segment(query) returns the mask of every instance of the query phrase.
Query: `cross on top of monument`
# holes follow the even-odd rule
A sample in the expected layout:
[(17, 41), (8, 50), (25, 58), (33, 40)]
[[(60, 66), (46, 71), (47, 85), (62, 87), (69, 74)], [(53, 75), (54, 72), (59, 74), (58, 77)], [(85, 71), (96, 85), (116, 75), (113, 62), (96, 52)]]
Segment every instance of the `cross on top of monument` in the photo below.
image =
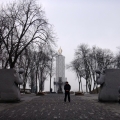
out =
[(62, 54), (62, 50), (60, 46), (60, 50), (59, 48), (58, 52), (60, 56)]

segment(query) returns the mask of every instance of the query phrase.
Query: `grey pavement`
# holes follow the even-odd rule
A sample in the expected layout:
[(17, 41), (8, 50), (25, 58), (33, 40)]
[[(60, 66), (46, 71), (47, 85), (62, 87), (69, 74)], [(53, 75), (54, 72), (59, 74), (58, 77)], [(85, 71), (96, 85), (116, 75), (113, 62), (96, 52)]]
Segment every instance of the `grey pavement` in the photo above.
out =
[(20, 105), (26, 102), (28, 102), (35, 98), (37, 98), (39, 97), (34, 94), (21, 94), (21, 101), (15, 102), (12, 103), (11, 101), (10, 103), (4, 102), (6, 103), (0, 102), (0, 111), (4, 110), (8, 108), (9, 108)]
[(0, 103), (0, 120), (52, 120), (56, 119), (63, 120), (120, 120), (120, 104), (118, 103), (102, 103), (98, 102), (97, 97), (99, 95), (95, 94), (86, 94), (83, 96), (79, 96), (71, 95), (71, 100), (70, 104), (69, 102), (64, 103), (63, 98), (64, 100), (64, 94), (50, 94), (43, 96), (35, 96), (35, 94), (23, 94), (22, 97), (21, 102), (15, 103)]

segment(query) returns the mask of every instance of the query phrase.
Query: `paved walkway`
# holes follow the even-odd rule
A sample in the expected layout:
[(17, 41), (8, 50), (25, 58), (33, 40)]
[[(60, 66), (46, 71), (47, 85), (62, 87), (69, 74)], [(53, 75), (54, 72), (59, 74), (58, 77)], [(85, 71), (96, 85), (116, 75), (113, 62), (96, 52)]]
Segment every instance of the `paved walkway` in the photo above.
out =
[[(0, 120), (52, 120), (56, 119), (61, 120), (120, 120), (120, 104), (118, 103), (99, 103), (97, 100), (97, 95), (90, 95), (88, 94), (84, 96), (79, 96), (71, 95), (71, 103), (68, 102), (64, 103), (63, 101), (64, 95), (60, 94), (50, 94), (43, 96), (36, 96), (32, 94), (33, 95), (22, 95), (22, 99), (21, 102), (17, 103), (0, 103)], [(2, 105), (2, 109), (1, 107)]]

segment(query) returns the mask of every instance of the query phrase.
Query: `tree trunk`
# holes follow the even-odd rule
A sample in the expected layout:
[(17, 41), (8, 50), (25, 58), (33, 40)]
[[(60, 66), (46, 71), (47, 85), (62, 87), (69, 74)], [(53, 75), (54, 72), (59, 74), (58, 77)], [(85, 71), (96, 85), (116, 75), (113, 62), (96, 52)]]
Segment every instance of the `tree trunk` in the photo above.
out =
[(86, 93), (87, 91), (87, 79), (86, 81)]
[(80, 91), (80, 80), (79, 82), (79, 93)]
[(42, 70), (41, 72), (41, 76), (40, 74), (41, 78), (40, 80), (41, 80), (39, 83), (39, 92), (42, 92)]
[(51, 89), (51, 72), (50, 75), (50, 94), (52, 92)]
[(24, 80), (23, 86), (24, 94), (25, 92), (26, 84)]
[(82, 85), (81, 77), (80, 76), (81, 88), (81, 92), (83, 92)]
[(37, 69), (36, 71), (36, 95), (37, 93)]

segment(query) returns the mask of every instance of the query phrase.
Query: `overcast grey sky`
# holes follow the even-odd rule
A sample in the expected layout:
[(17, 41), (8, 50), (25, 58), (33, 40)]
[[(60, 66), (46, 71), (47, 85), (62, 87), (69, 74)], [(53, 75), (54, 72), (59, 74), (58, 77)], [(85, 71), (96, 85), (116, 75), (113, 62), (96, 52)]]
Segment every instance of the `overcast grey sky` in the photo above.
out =
[[(79, 44), (84, 43), (88, 44), (91, 48), (94, 45), (99, 46), (97, 47), (109, 49), (114, 52), (118, 51), (117, 47), (120, 46), (119, 42), (120, 36), (120, 0), (37, 0), (37, 3), (42, 5), (42, 8), (45, 10), (46, 16), (50, 24), (51, 23), (54, 27), (54, 32), (56, 33), (58, 40), (57, 44), (59, 50), (59, 47), (61, 47), (63, 51), (62, 55), (64, 55), (66, 60), (66, 64), (70, 63), (72, 60), (74, 56), (74, 51), (77, 47)], [(77, 81), (74, 73), (68, 70), (66, 70), (66, 76), (69, 82), (72, 86), (72, 90), (78, 90), (78, 83)], [(0, 0), (0, 4), (3, 3), (10, 2), (14, 0)], [(49, 90), (49, 81), (47, 81), (45, 85), (45, 90)]]

